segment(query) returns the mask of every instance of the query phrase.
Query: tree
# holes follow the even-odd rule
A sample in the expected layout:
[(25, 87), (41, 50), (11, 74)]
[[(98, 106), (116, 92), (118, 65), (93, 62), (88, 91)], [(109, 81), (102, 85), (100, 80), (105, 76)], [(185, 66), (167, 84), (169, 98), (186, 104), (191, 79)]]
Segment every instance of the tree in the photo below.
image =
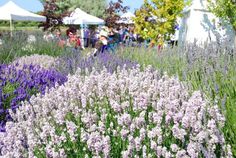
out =
[(141, 35), (144, 39), (151, 39), (153, 43), (157, 43), (161, 45), (163, 44), (165, 40), (169, 39), (171, 34), (173, 34), (175, 30), (176, 21), (177, 17), (180, 17), (183, 9), (183, 8), (189, 3), (184, 0), (144, 0), (144, 5), (139, 9), (135, 11), (136, 16), (134, 19), (136, 32)]
[(68, 13), (65, 8), (60, 8), (56, 2), (56, 0), (48, 0), (43, 3), (44, 7), (44, 9), (42, 13), (41, 14), (46, 17), (46, 22), (41, 23), (39, 26), (39, 27), (43, 27), (44, 31), (48, 30), (52, 31), (57, 28), (64, 23), (62, 22), (62, 18), (69, 14)]
[[(236, 1), (234, 0), (208, 0), (208, 7), (210, 11), (218, 17), (225, 21), (226, 22), (232, 25), (234, 32), (236, 32)], [(235, 46), (236, 44), (236, 40), (235, 41)], [(236, 35), (235, 38), (236, 39)]]
[[(107, 5), (106, 0), (55, 0), (56, 5), (58, 6), (62, 13), (63, 12), (68, 11), (70, 12), (74, 10), (78, 7), (84, 11), (90, 14), (98, 17), (102, 17), (104, 16), (104, 12)], [(49, 0), (40, 0), (43, 5), (45, 3)]]
[(116, 2), (110, 1), (110, 2), (106, 10), (105, 9), (106, 16), (105, 21), (107, 26), (109, 27), (113, 27), (118, 25), (117, 22), (119, 19), (120, 21), (120, 15), (121, 13), (125, 13), (129, 8), (128, 6), (124, 6), (123, 4), (123, 0), (119, 0)]
[(78, 5), (76, 6), (80, 8), (89, 14), (102, 18), (104, 17), (105, 10), (107, 6), (107, 4), (106, 0), (77, 0), (77, 3), (73, 3)]

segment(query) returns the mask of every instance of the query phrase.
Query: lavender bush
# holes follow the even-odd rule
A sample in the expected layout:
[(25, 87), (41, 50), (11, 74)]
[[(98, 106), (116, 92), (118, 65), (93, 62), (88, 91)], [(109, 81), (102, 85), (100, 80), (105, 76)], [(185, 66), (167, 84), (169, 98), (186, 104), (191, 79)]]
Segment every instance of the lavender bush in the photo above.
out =
[(30, 65), (18, 66), (16, 63), (15, 66), (11, 65), (0, 65), (0, 131), (4, 131), (5, 129), (5, 125), (6, 121), (12, 120), (9, 114), (9, 109), (10, 109), (15, 112), (16, 112), (16, 108), (17, 110), (21, 104), (20, 102), (25, 100), (29, 100), (31, 96), (36, 94), (37, 93), (44, 94), (46, 89), (46, 87), (50, 88), (54, 87), (56, 83), (60, 85), (64, 83), (67, 79), (66, 77), (54, 70), (46, 70), (44, 69), (39, 66)]
[(108, 69), (108, 71), (112, 73), (115, 72), (118, 66), (122, 68), (122, 67), (131, 68), (136, 66), (137, 64), (137, 62), (132, 62), (129, 60), (120, 58), (117, 56), (113, 54), (105, 53), (98, 54), (96, 57), (92, 56), (86, 57), (81, 54), (82, 53), (74, 52), (70, 52), (72, 53), (67, 53), (67, 54), (59, 58), (56, 63), (57, 63), (55, 67), (56, 67), (57, 70), (65, 74), (71, 73), (69, 74), (74, 74), (79, 67), (83, 72), (84, 74), (85, 70), (86, 70), (91, 72), (94, 68), (98, 71), (102, 70), (103, 68), (104, 67)]
[[(55, 41), (52, 41), (48, 42), (43, 39), (43, 33), (41, 32), (35, 31), (34, 30), (30, 36), (28, 36), (29, 32), (23, 31), (19, 31), (21, 32), (15, 32), (11, 38), (11, 36), (3, 35), (3, 43), (0, 48), (0, 64), (7, 64), (11, 63), (14, 59), (24, 56), (28, 55), (32, 55), (36, 53), (41, 55), (48, 55), (56, 57), (66, 52), (68, 50), (62, 49), (64, 48), (59, 47)], [(33, 42), (29, 40), (33, 40), (28, 38), (33, 35), (34, 35), (36, 39), (37, 42)]]
[(225, 119), (223, 115), (219, 112), (217, 105), (211, 105), (201, 92), (197, 91), (192, 94), (190, 94), (183, 84), (174, 78), (170, 78), (166, 75), (160, 78), (157, 71), (153, 71), (150, 67), (141, 72), (139, 67), (127, 70), (118, 68), (116, 73), (111, 74), (105, 69), (100, 72), (96, 71), (82, 75), (78, 70), (75, 75), (70, 75), (64, 86), (57, 86), (51, 89), (43, 96), (38, 95), (31, 97), (30, 102), (24, 102), (16, 113), (10, 112), (14, 122), (7, 122), (6, 129), (6, 133), (0, 134), (0, 155), (4, 157), (72, 157), (121, 157), (125, 158), (134, 157), (161, 157), (170, 158), (174, 157), (178, 158), (219, 157), (232, 158), (230, 146), (225, 143), (224, 135), (221, 130), (224, 125)]
[(228, 143), (231, 144), (232, 150), (235, 158), (236, 156), (236, 82), (235, 78), (236, 74), (236, 50), (231, 48), (224, 44), (223, 45), (215, 44), (209, 44), (203, 48), (198, 47), (195, 45), (189, 45), (183, 48), (181, 47), (176, 47), (173, 49), (165, 49), (161, 52), (158, 53), (155, 49), (127, 48), (123, 51), (118, 54), (124, 58), (132, 60), (137, 61), (142, 65), (151, 65), (160, 71), (160, 73), (166, 72), (170, 75), (178, 76), (179, 79), (188, 83), (190, 91), (199, 90), (204, 92), (212, 103), (217, 104), (220, 109), (224, 114), (226, 118), (226, 121), (224, 129), (225, 138)]
[(34, 55), (27, 56), (23, 56), (16, 59), (10, 64), (13, 65), (19, 65), (16, 67), (21, 68), (25, 65), (30, 65), (30, 64), (34, 65), (38, 65), (42, 68), (47, 69), (54, 68), (56, 63), (57, 58), (47, 55), (46, 55), (32, 54)]

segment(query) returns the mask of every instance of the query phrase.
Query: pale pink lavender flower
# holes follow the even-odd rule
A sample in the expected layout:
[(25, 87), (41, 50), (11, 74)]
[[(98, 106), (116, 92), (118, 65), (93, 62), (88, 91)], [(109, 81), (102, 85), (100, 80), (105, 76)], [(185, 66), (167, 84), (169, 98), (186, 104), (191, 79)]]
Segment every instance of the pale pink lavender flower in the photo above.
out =
[(129, 153), (128, 151), (122, 151), (122, 158), (130, 158)]
[(159, 157), (163, 156), (162, 155), (162, 147), (161, 146), (157, 146), (156, 151), (156, 155)]
[(187, 147), (187, 152), (190, 157), (194, 158), (198, 158), (199, 154), (199, 150), (200, 150), (197, 144), (198, 143), (190, 142)]
[(147, 156), (147, 149), (146, 145), (143, 145), (142, 150), (142, 154), (143, 158), (146, 158)]
[(140, 151), (142, 146), (141, 147), (142, 139), (140, 137), (136, 137), (135, 140), (135, 147), (137, 151)]
[(125, 129), (122, 128), (120, 132), (121, 136), (121, 137), (123, 140), (127, 139), (129, 132), (129, 130)]
[(176, 158), (183, 158), (187, 156), (186, 153), (186, 151), (182, 149), (183, 150), (179, 150), (176, 155)]
[(179, 129), (179, 124), (175, 124), (172, 129), (173, 135), (174, 137), (180, 140), (184, 140), (185, 135), (187, 134), (185, 130), (180, 128)]
[[(36, 147), (46, 146), (46, 149), (40, 148), (41, 151), (46, 153), (49, 157), (66, 157), (64, 143), (67, 139), (65, 134), (69, 134), (71, 140), (75, 141), (77, 138), (77, 130), (80, 130), (80, 136), (79, 140), (86, 144), (82, 152), (91, 151), (93, 156), (111, 157), (111, 153), (113, 146), (118, 147), (120, 142), (113, 142), (112, 139), (117, 138), (122, 142), (127, 141), (126, 145), (120, 150), (123, 158), (135, 157), (134, 151), (139, 151), (143, 154), (139, 157), (150, 157), (147, 151), (153, 150), (157, 157), (174, 157), (179, 158), (198, 157), (201, 151), (211, 156), (215, 154), (216, 144), (220, 144), (221, 157), (232, 157), (230, 146), (226, 144), (223, 133), (221, 132), (225, 119), (216, 106), (211, 106), (204, 98), (200, 92), (194, 92), (191, 96), (187, 89), (176, 79), (164, 75), (160, 80), (157, 72), (153, 72), (149, 70), (140, 71), (140, 68), (128, 70), (118, 69), (116, 73), (112, 74), (104, 70), (100, 72), (93, 71), (82, 76), (80, 70), (74, 75), (69, 75), (67, 83), (63, 86), (57, 86), (46, 93), (43, 97), (38, 95), (31, 98), (30, 103), (26, 102), (22, 103), (22, 107), (15, 113), (11, 113), (14, 122), (8, 122), (6, 126), (6, 133), (0, 135), (0, 155), (7, 157), (17, 157), (17, 155), (29, 155), (33, 157), (33, 152)], [(167, 148), (163, 142), (170, 138), (178, 139), (183, 142), (191, 142), (184, 147), (177, 143)], [(67, 119), (66, 117), (68, 113), (73, 115), (83, 126), (76, 125), (77, 123)], [(65, 126), (64, 131), (60, 134), (56, 134), (56, 125)], [(61, 151), (55, 150), (57, 144), (60, 146)], [(150, 140), (150, 144), (147, 144), (146, 139)], [(50, 137), (50, 141), (46, 138)], [(203, 149), (203, 144), (206, 145)]]
[(76, 135), (77, 128), (76, 124), (74, 122), (70, 121), (66, 121), (67, 132), (69, 133), (70, 138), (72, 141), (76, 141), (77, 133)]
[(157, 143), (155, 141), (151, 140), (151, 148), (152, 150), (156, 150), (157, 146)]
[(176, 153), (179, 149), (179, 147), (175, 144), (171, 144), (171, 146), (170, 147), (172, 152)]
[(131, 121), (131, 117), (130, 114), (125, 113), (119, 117), (118, 120), (118, 124), (122, 126), (130, 126), (132, 119)]

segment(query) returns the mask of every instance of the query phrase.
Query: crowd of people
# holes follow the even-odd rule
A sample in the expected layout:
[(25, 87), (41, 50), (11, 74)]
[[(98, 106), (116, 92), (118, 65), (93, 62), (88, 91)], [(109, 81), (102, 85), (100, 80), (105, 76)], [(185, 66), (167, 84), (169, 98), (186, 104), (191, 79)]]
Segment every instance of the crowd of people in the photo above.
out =
[(144, 40), (136, 34), (134, 32), (134, 28), (132, 27), (123, 27), (123, 26), (116, 28), (109, 28), (105, 26), (101, 26), (103, 27), (91, 28), (84, 28), (82, 34), (83, 32), (83, 37), (82, 39), (81, 31), (78, 30), (73, 27), (68, 28), (66, 31), (66, 36), (62, 36), (62, 34), (60, 30), (55, 30), (54, 33), (50, 32), (45, 32), (44, 39), (47, 41), (53, 40), (57, 42), (58, 46), (63, 47), (71, 48), (75, 51), (78, 51), (84, 49), (88, 47), (94, 48), (93, 53), (95, 55), (100, 52), (108, 51), (115, 52), (116, 49), (119, 45), (134, 46), (138, 44), (141, 44)]
[[(58, 29), (54, 30), (53, 32), (49, 31), (44, 32), (43, 40), (48, 41), (48, 42), (52, 41), (56, 42), (58, 46), (62, 48), (71, 49), (74, 51), (79, 51), (89, 47), (94, 49), (91, 52), (95, 57), (98, 53), (102, 52), (107, 51), (114, 53), (120, 45), (121, 46), (133, 46), (131, 47), (137, 46), (139, 47), (143, 45), (147, 47), (152, 47), (152, 43), (151, 40), (144, 40), (140, 35), (136, 34), (134, 30), (134, 26), (121, 26), (114, 28), (109, 28), (105, 26), (101, 26), (99, 27), (91, 26), (93, 27), (89, 27), (83, 28), (83, 31), (79, 30), (78, 30), (74, 27), (70, 27), (63, 33)], [(172, 46), (177, 45), (177, 40), (173, 38), (170, 43)], [(28, 37), (29, 41), (34, 41), (37, 39), (30, 37), (31, 38)], [(0, 45), (4, 44), (3, 43), (1, 39), (1, 33), (0, 35)]]

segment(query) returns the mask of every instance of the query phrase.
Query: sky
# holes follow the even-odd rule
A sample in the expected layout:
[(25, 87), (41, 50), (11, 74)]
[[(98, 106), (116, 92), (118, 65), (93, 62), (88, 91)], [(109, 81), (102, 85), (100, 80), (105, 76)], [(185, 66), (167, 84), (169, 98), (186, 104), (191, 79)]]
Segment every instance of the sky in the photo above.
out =
[[(30, 11), (35, 12), (43, 10), (43, 6), (42, 5), (39, 1), (40, 0), (12, 0), (14, 2), (21, 7), (25, 9)], [(125, 5), (130, 7), (130, 11), (133, 12), (134, 12), (134, 10), (138, 8), (143, 4), (143, 0), (124, 0), (124, 5)], [(0, 0), (0, 6), (4, 5), (7, 2), (11, 0), (8, 0)]]

